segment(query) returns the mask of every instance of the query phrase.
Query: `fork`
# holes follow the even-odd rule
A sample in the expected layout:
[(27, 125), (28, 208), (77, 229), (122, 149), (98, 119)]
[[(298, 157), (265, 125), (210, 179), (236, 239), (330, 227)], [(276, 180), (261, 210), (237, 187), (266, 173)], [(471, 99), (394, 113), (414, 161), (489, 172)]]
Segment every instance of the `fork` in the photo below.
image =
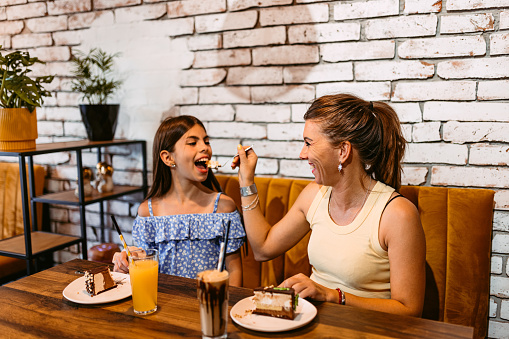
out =
[[(233, 161), (234, 158), (235, 160), (235, 157), (239, 156), (238, 152), (236, 155), (226, 161), (223, 165), (222, 165), (218, 167), (222, 167), (227, 166), (225, 165), (229, 163), (227, 162)], [(253, 145), (249, 146), (249, 147), (245, 149), (245, 153), (246, 152), (252, 149), (254, 145)]]

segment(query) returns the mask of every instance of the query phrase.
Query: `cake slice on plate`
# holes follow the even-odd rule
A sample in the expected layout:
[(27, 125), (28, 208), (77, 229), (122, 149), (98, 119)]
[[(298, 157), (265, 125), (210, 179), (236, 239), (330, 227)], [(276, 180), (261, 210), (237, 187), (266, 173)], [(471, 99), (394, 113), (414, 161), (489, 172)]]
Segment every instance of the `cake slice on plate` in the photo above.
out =
[(86, 290), (92, 297), (98, 294), (113, 288), (117, 285), (114, 280), (111, 274), (109, 267), (105, 266), (85, 271), (85, 284)]
[(295, 290), (292, 288), (287, 288), (268, 286), (270, 287), (261, 287), (254, 289), (254, 296), (253, 301), (255, 305), (254, 314), (264, 315), (293, 320), (295, 317), (295, 311), (297, 304)]

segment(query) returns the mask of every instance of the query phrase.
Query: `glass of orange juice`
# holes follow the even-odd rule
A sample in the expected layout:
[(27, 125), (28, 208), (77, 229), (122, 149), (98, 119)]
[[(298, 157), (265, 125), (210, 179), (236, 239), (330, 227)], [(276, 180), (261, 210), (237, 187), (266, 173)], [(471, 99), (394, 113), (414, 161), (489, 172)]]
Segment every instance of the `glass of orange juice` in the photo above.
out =
[(148, 249), (144, 250), (140, 249), (131, 252), (131, 256), (129, 262), (129, 270), (132, 293), (133, 305), (134, 313), (140, 315), (145, 315), (153, 313), (157, 310), (158, 267), (159, 259), (158, 249)]

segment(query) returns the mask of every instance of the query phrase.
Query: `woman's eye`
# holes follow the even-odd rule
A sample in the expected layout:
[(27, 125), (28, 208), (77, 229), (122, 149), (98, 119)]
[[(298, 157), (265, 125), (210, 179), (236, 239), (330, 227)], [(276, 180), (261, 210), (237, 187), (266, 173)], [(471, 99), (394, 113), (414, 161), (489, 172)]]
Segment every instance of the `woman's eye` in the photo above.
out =
[(305, 146), (309, 147), (310, 146), (312, 145), (308, 142), (306, 140), (305, 142)]

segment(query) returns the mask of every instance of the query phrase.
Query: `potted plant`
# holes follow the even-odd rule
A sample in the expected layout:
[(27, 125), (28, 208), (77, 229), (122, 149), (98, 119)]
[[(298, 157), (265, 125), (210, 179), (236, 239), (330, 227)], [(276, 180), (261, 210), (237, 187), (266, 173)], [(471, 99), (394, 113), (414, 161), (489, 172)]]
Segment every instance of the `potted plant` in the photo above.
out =
[(71, 61), (74, 67), (72, 71), (76, 78), (71, 82), (73, 91), (82, 93), (82, 99), (88, 103), (79, 105), (81, 116), (87, 132), (88, 139), (92, 141), (99, 141), (112, 140), (116, 129), (119, 108), (119, 104), (107, 104), (107, 101), (121, 85), (123, 81), (112, 79), (115, 58), (119, 57), (119, 53), (114, 54), (110, 54), (98, 48), (92, 48), (87, 55), (80, 51), (76, 51)]
[(12, 151), (35, 148), (35, 141), (38, 137), (37, 126), (36, 107), (40, 107), (43, 103), (43, 97), (51, 96), (51, 93), (43, 88), (42, 83), (49, 83), (53, 80), (54, 76), (45, 76), (32, 78), (27, 75), (32, 71), (28, 68), (36, 63), (45, 63), (36, 57), (31, 57), (28, 52), (15, 51), (3, 56), (0, 52), (0, 150), (5, 151)]

